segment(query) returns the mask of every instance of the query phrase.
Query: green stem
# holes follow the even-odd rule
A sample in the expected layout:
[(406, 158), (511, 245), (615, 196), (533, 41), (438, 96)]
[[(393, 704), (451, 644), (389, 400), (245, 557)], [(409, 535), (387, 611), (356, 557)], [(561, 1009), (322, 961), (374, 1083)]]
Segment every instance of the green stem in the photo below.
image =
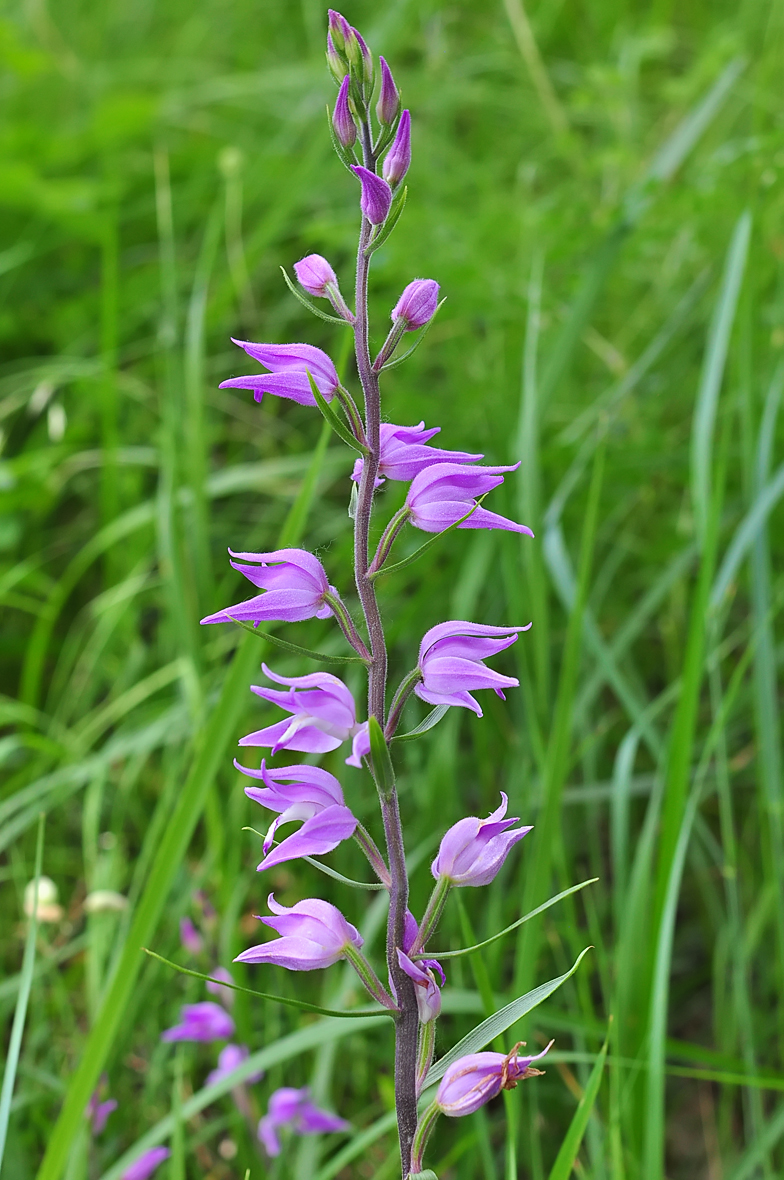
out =
[(419, 1120), (413, 1139), (411, 1169), (412, 1173), (422, 1172), (424, 1154), (430, 1135), (441, 1112), (434, 1101), (425, 1111)]
[(452, 884), (447, 877), (439, 876), (432, 892), (415, 941), (408, 953), (411, 958), (420, 953), (435, 930), (440, 919)]

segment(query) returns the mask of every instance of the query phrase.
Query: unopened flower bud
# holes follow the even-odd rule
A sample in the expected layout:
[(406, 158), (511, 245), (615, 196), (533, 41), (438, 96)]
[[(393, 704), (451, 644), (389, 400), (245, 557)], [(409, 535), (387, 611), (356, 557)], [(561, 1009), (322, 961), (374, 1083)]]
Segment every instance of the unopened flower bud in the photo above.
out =
[(388, 125), (392, 124), (398, 113), (400, 105), (400, 96), (389, 67), (383, 56), (378, 56), (381, 70), (381, 82), (379, 98), (376, 107), (376, 111), (379, 122), (383, 125)]
[(356, 128), (349, 105), (349, 89), (350, 81), (348, 75), (343, 78), (336, 101), (332, 117), (332, 122), (336, 137), (343, 147), (350, 148), (356, 140)]
[(406, 286), (391, 314), (392, 322), (403, 320), (407, 331), (415, 330), (424, 326), (432, 319), (438, 306), (439, 284), (431, 279), (416, 279)]
[(346, 18), (336, 11), (328, 9), (328, 36), (331, 37), (334, 49), (340, 54), (345, 54), (347, 46), (347, 41), (350, 39), (352, 30), (350, 25)]
[(385, 158), (382, 171), (384, 179), (392, 186), (397, 186), (406, 174), (411, 162), (410, 123), (410, 114), (408, 110), (403, 110), (395, 137), (395, 138)]
[(374, 67), (372, 55), (366, 43), (358, 30), (352, 27), (351, 32), (353, 36), (353, 44), (356, 48), (349, 49), (347, 44), (347, 51), (352, 64), (358, 67), (360, 66), (364, 82), (371, 88), (374, 77)]
[(310, 294), (317, 297), (328, 297), (328, 284), (337, 285), (337, 278), (335, 272), (326, 259), (317, 254), (310, 254), (293, 265), (298, 280), (302, 287)]
[(362, 186), (362, 190), (360, 203), (362, 212), (371, 224), (378, 225), (384, 222), (388, 214), (392, 200), (392, 192), (388, 183), (363, 166), (359, 165), (352, 165), (351, 169), (359, 179)]
[(328, 32), (326, 56), (329, 69), (336, 81), (340, 83), (348, 72), (348, 68), (344, 58), (337, 53), (331, 33)]

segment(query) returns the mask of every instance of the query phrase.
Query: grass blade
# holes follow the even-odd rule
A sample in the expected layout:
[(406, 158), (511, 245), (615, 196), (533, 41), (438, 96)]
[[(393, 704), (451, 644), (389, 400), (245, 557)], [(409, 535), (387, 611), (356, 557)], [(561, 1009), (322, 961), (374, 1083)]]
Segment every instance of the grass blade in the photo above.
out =
[[(79, 1064), (70, 1081), (62, 1109), (55, 1124), (37, 1175), (38, 1180), (59, 1180), (72, 1142), (82, 1122), (83, 1112), (122, 1025), (141, 966), (140, 948), (151, 940), (176, 875), (206, 801), (207, 795), (222, 763), (259, 654), (249, 637), (238, 647), (213, 710), (203, 730), (203, 738), (155, 856), (147, 882), (132, 919), (123, 950), (103, 996), (100, 1012), (86, 1041)], [(299, 493), (282, 528), (278, 543), (279, 547), (293, 546), (300, 540), (315, 492), (331, 428), (325, 422), (313, 457)]]
[(425, 1088), (432, 1085), (442, 1077), (449, 1066), (460, 1057), (481, 1051), (489, 1043), (549, 997), (574, 974), (590, 947), (584, 949), (573, 965), (566, 973), (535, 988), (523, 996), (511, 1002), (480, 1024), (431, 1067), (425, 1081)]
[(38, 925), (38, 897), (43, 855), (45, 815), (40, 813), (36, 845), (33, 899), (33, 911), (30, 917), (25, 946), (19, 987), (0, 1094), (0, 1172), (4, 1155), (15, 1081), (35, 964), (36, 940)]
[(591, 1072), (589, 1079), (549, 1174), (549, 1180), (569, 1180), (583, 1138), (600, 1088), (609, 1043), (605, 1042)]

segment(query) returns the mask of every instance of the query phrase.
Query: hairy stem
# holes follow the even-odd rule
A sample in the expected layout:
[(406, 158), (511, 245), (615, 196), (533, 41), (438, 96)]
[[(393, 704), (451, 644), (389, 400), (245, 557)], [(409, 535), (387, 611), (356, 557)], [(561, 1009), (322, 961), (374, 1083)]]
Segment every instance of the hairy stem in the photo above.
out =
[[(387, 655), (383, 627), (373, 582), (368, 578), (370, 522), (380, 455), (380, 394), (377, 373), (373, 371), (369, 347), (368, 292), (369, 259), (365, 255), (371, 231), (371, 224), (363, 216), (357, 257), (355, 344), (356, 362), (365, 402), (365, 431), (369, 453), (365, 458), (357, 496), (355, 522), (355, 581), (367, 628), (370, 645), (370, 660), (368, 668), (368, 713), (384, 728)], [(387, 930), (387, 964), (399, 1011), (396, 1021), (395, 1061), (395, 1095), (403, 1178), (409, 1175), (412, 1144), (417, 1121), (416, 1075), (418, 1015), (413, 983), (399, 965), (396, 951), (402, 946), (408, 901), (408, 885), (403, 837), (396, 791), (394, 789), (380, 800), (388, 853), (390, 906)], [(366, 124), (362, 136), (365, 166), (371, 169), (375, 166), (369, 132)]]

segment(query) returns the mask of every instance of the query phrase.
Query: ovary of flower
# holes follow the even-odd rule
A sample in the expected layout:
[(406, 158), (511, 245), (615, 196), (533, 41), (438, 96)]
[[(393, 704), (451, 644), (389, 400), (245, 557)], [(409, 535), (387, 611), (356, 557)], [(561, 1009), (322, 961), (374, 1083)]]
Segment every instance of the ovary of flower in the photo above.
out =
[(518, 1081), (528, 1077), (539, 1076), (542, 1071), (531, 1068), (533, 1062), (541, 1059), (549, 1050), (553, 1041), (540, 1054), (519, 1058), (517, 1051), (523, 1043), (519, 1043), (509, 1054), (482, 1052), (460, 1058), (447, 1069), (441, 1081), (435, 1102), (442, 1113), (451, 1117), (460, 1117), (473, 1113), (492, 1099), (503, 1089), (514, 1089)]
[(338, 596), (335, 588), (330, 585), (321, 562), (312, 554), (304, 550), (291, 548), (265, 553), (229, 552), (233, 560), (229, 564), (265, 593), (210, 615), (201, 620), (202, 625), (237, 620), (251, 623), (256, 626), (263, 621), (295, 622), (315, 617), (323, 619), (333, 614), (331, 606), (324, 600), (327, 595)]
[(346, 685), (338, 678), (328, 673), (315, 673), (300, 677), (282, 677), (272, 672), (266, 665), (262, 664), (264, 674), (277, 683), (289, 686), (287, 692), (251, 685), (252, 691), (271, 703), (278, 705), (292, 715), (290, 719), (281, 721), (243, 737), (239, 742), (240, 746), (270, 746), (274, 754), (283, 749), (314, 753), (321, 753), (333, 750), (350, 738), (354, 738), (354, 751), (347, 761), (352, 765), (362, 765), (358, 760), (362, 753), (368, 752), (367, 723), (360, 723), (357, 719), (354, 699)]
[[(426, 428), (422, 420), (417, 426), (407, 427), (383, 422), (380, 427), (380, 455), (376, 487), (384, 482), (384, 477), (400, 481), (410, 481), (423, 470), (439, 462), (470, 463), (480, 460), (484, 455), (458, 451), (451, 451), (425, 445), (440, 431), (440, 427)], [(355, 463), (351, 478), (356, 482), (360, 481), (364, 460), (360, 457)]]
[(461, 520), (468, 512), (472, 514), (457, 527), (468, 529), (500, 529), (522, 533), (533, 536), (531, 529), (477, 505), (479, 498), (503, 483), (503, 474), (517, 469), (519, 465), (488, 467), (473, 467), (451, 462), (433, 464), (414, 477), (406, 499), (410, 522), (425, 532), (440, 532)]
[(295, 971), (327, 968), (346, 956), (347, 949), (352, 946), (358, 949), (363, 945), (363, 940), (356, 928), (347, 921), (336, 907), (320, 899), (306, 899), (289, 908), (280, 905), (270, 893), (267, 904), (276, 917), (259, 919), (281, 935), (278, 939), (249, 949), (239, 955), (235, 961), (251, 963), (271, 963)]
[[(335, 777), (321, 768), (305, 765), (268, 769), (264, 760), (259, 771), (240, 766), (235, 760), (235, 767), (245, 775), (264, 781), (264, 788), (245, 787), (246, 795), (261, 805), (279, 813), (267, 831), (263, 847), (266, 856), (256, 869), (261, 871), (302, 856), (318, 856), (331, 851), (354, 833), (358, 822), (345, 803), (341, 786)], [(273, 843), (279, 825), (304, 820), (300, 830), (273, 848)]]
[(270, 371), (265, 374), (256, 374), (231, 378), (221, 383), (220, 388), (236, 388), (253, 390), (255, 401), (260, 402), (265, 392), (309, 406), (316, 406), (308, 376), (309, 372), (319, 391), (326, 401), (330, 402), (339, 384), (337, 372), (332, 361), (326, 353), (312, 345), (296, 343), (292, 344), (275, 344), (246, 342), (232, 338), (233, 342), (244, 349), (246, 353)]
[(350, 1129), (350, 1124), (341, 1118), (315, 1106), (310, 1099), (307, 1088), (297, 1089), (286, 1087), (274, 1092), (270, 1097), (267, 1114), (260, 1120), (258, 1127), (258, 1137), (270, 1157), (280, 1155), (281, 1147), (278, 1131), (283, 1128), (290, 1128), (295, 1134), (304, 1135), (344, 1131)]
[(531, 830), (529, 825), (512, 831), (508, 830), (519, 821), (518, 817), (504, 819), (509, 801), (505, 793), (501, 792), (502, 803), (488, 818), (466, 817), (460, 820), (447, 831), (442, 839), (437, 856), (432, 863), (431, 870), (435, 879), (444, 878), (453, 886), (482, 886), (490, 883), (501, 869), (511, 848)]
[(415, 686), (414, 693), (429, 704), (437, 705), (442, 704), (469, 708), (481, 717), (482, 709), (471, 693), (476, 690), (493, 689), (500, 698), (504, 699), (504, 689), (520, 685), (517, 678), (505, 676), (484, 666), (484, 660), (499, 653), (516, 642), (517, 633), (527, 631), (531, 625), (501, 627), (454, 620), (436, 625), (425, 633), (420, 645), (418, 663), (421, 679)]

